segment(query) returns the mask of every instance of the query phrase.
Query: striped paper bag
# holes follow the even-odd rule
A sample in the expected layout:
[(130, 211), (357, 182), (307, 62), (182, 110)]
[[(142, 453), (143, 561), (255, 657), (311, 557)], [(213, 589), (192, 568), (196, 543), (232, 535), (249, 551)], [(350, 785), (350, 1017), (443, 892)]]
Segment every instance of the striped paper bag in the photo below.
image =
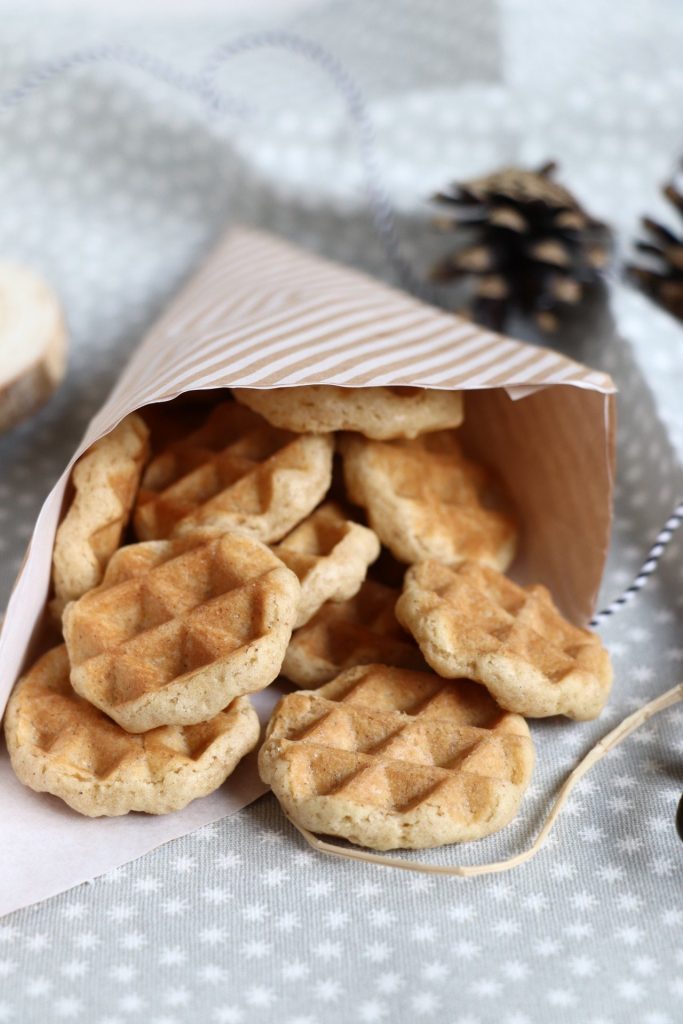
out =
[[(585, 624), (593, 610), (608, 546), (614, 463), (614, 386), (609, 378), (551, 351), (511, 340), (420, 302), (362, 274), (305, 253), (276, 238), (250, 230), (231, 231), (141, 342), (108, 400), (88, 426), (80, 446), (42, 507), (0, 634), (0, 712), (23, 665), (37, 654), (50, 579), (52, 547), (73, 462), (131, 411), (192, 392), (236, 386), (263, 388), (326, 383), (349, 387), (406, 386), (466, 390), (465, 423), (460, 429), (466, 448), (498, 471), (513, 499), (524, 529), (514, 574), (520, 580), (546, 583), (560, 607), (574, 622)], [(13, 841), (0, 852), (0, 873), (11, 887), (9, 902), (0, 899), (0, 912), (35, 901), (125, 862), (160, 843), (238, 809), (264, 791), (252, 761), (216, 793), (165, 819), (83, 820), (53, 799), (20, 788), (0, 753), (0, 819), (12, 821)], [(260, 711), (265, 716), (273, 702), (272, 692), (264, 691)], [(34, 853), (48, 846), (54, 855), (47, 859)]]
[(409, 386), (466, 391), (466, 416), (460, 432), (469, 451), (497, 470), (511, 494), (524, 529), (514, 574), (521, 582), (545, 582), (568, 618), (584, 625), (593, 611), (608, 547), (614, 470), (615, 388), (608, 375), (584, 367), (558, 353), (511, 340), (428, 305), (356, 271), (328, 262), (263, 233), (243, 229), (231, 231), (143, 339), (104, 406), (91, 421), (80, 445), (40, 512), (26, 559), (10, 601), (0, 640), (0, 710), (4, 705), (43, 613), (49, 586), (52, 547), (71, 466), (83, 451), (133, 410), (195, 391), (236, 386), (262, 388), (329, 383), (348, 387)]

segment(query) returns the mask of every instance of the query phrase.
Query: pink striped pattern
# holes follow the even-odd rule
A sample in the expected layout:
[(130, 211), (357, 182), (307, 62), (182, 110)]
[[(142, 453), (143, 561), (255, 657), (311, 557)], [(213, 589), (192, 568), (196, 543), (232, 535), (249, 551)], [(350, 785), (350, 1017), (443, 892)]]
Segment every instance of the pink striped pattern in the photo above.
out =
[(557, 353), (508, 339), (423, 303), (351, 269), (336, 265), (251, 229), (231, 231), (143, 341), (120, 380), (111, 400), (123, 413), (134, 406), (173, 396), (182, 390), (233, 385), (263, 387), (324, 383), (348, 386), (413, 385), (443, 389), (505, 387), (514, 390), (563, 383), (608, 393), (615, 389), (608, 375), (589, 370)]

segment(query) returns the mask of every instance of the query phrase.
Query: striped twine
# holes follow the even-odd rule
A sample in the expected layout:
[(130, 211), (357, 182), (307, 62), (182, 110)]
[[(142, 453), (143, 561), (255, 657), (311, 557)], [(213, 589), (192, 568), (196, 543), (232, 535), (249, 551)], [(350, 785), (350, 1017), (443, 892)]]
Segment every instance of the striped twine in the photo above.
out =
[(627, 589), (594, 617), (588, 625), (596, 628), (631, 602), (637, 593), (641, 591), (657, 568), (659, 563), (675, 533), (683, 521), (683, 501), (680, 501), (657, 536), (654, 544), (649, 551), (646, 559), (636, 577)]
[[(89, 65), (109, 62), (137, 70), (173, 88), (199, 98), (209, 113), (215, 116), (230, 113), (238, 117), (245, 117), (248, 106), (233, 98), (226, 98), (215, 85), (215, 77), (226, 62), (243, 54), (269, 48), (281, 49), (318, 67), (327, 76), (343, 99), (350, 119), (354, 125), (374, 229), (382, 243), (388, 260), (404, 288), (425, 301), (435, 302), (434, 290), (416, 274), (401, 252), (397, 234), (395, 213), (378, 166), (375, 134), (363, 94), (345, 67), (323, 46), (295, 33), (272, 31), (242, 36), (216, 49), (198, 75), (189, 75), (152, 55), (128, 46), (104, 46), (76, 52), (53, 61), (40, 64), (15, 87), (0, 95), (0, 116), (18, 106), (37, 89), (73, 70), (79, 70)], [(665, 523), (638, 574), (628, 588), (592, 619), (589, 625), (595, 629), (632, 601), (655, 571), (674, 534), (683, 521), (683, 501), (680, 501)]]

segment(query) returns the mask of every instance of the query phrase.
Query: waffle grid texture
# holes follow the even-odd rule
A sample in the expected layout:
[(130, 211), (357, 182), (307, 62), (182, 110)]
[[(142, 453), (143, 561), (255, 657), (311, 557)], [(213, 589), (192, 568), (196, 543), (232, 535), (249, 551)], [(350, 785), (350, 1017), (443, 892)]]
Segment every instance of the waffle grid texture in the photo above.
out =
[(186, 438), (173, 443), (151, 462), (143, 478), (134, 517), (138, 538), (148, 540), (176, 536), (217, 535), (237, 529), (265, 542), (278, 541), (312, 511), (328, 490), (331, 478), (333, 444), (330, 438), (311, 434), (295, 435), (272, 427), (256, 414), (235, 403), (227, 402), (216, 407), (209, 415), (205, 424)]
[(294, 632), (286, 652), (281, 673), (290, 681), (301, 687), (315, 687), (328, 682), (342, 671), (360, 664), (377, 663), (415, 669), (423, 667), (424, 661), (417, 646), (399, 624), (393, 611), (400, 592), (371, 579), (366, 579), (354, 597), (342, 602), (326, 602), (306, 625)]
[(5, 731), (14, 769), (22, 782), (33, 789), (58, 796), (78, 812), (90, 816), (117, 816), (133, 811), (162, 814), (181, 809), (190, 802), (215, 790), (232, 772), (244, 755), (256, 745), (260, 733), (258, 718), (247, 697), (237, 698), (210, 720), (193, 726), (165, 726), (140, 735), (131, 735), (73, 691), (69, 681), (69, 659), (64, 645), (49, 650), (34, 666), (15, 689), (7, 709)]
[(213, 716), (237, 696), (265, 688), (277, 677), (298, 608), (300, 589), (296, 576), (264, 545), (242, 534), (228, 534), (218, 539), (201, 542), (184, 540), (146, 542), (122, 548), (111, 560), (102, 585), (66, 607), (63, 620), (65, 640), (72, 666), (71, 679), (74, 689), (131, 732), (143, 732), (162, 724), (195, 724)]
[(398, 620), (414, 635), (428, 664), (444, 678), (466, 677), (482, 683), (503, 708), (535, 718), (563, 714), (579, 720), (595, 718), (605, 706), (613, 679), (609, 656), (596, 634), (574, 626), (559, 614), (546, 587), (539, 585), (521, 587), (491, 568), (468, 562), (454, 568), (428, 560), (408, 570), (396, 609)]
[(447, 682), (429, 673), (419, 673), (378, 665), (352, 668), (316, 691), (304, 691), (284, 697), (274, 712), (259, 758), (260, 771), (291, 818), (312, 831), (338, 835), (360, 845), (378, 849), (417, 848), (480, 838), (503, 827), (514, 817), (532, 773), (534, 755), (528, 727), (521, 717), (503, 712), (483, 690), (470, 682)]

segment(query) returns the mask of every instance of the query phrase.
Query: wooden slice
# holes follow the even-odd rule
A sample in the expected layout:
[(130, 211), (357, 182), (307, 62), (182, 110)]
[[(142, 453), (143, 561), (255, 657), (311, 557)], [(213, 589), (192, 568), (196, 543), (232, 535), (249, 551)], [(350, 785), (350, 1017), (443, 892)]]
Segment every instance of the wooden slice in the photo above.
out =
[(0, 433), (6, 431), (33, 413), (49, 399), (63, 378), (66, 364), (67, 334), (61, 306), (56, 296), (46, 283), (32, 271), (12, 264), (0, 263)]

